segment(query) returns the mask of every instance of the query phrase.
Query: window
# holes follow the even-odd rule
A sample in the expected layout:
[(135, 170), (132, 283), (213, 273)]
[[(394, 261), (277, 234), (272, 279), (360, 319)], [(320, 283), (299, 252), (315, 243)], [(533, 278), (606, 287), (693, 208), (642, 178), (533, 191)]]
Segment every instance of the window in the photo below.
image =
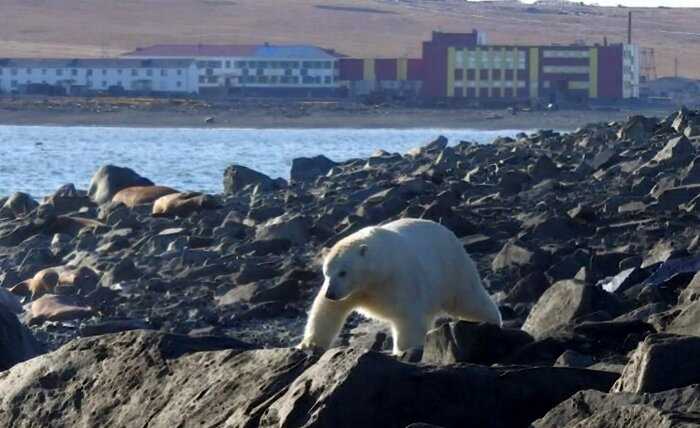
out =
[(131, 75), (134, 76), (138, 76), (138, 70), (136, 69), (132, 69), (131, 71)]
[(102, 69), (102, 74), (103, 76), (107, 75), (107, 71), (106, 69)]
[(101, 84), (102, 82), (102, 87), (105, 88), (103, 87), (107, 87), (107, 81), (102, 81)]
[(177, 75), (179, 76), (182, 75), (182, 69), (178, 69), (177, 71)]
[(117, 72), (118, 75), (122, 75), (123, 74), (123, 70), (122, 69), (118, 69)]
[(27, 68), (26, 70), (26, 74), (32, 74), (32, 70), (31, 68)]
[(182, 82), (181, 81), (177, 81), (176, 85), (179, 89), (182, 85)]
[(231, 62), (230, 60), (226, 60), (225, 63), (225, 67), (227, 68), (231, 68)]
[(543, 73), (556, 73), (577, 74), (588, 74), (589, 70), (589, 66), (543, 66)]
[(12, 68), (11, 71), (11, 75), (15, 76), (19, 73), (18, 72), (16, 68)]
[(455, 69), (454, 72), (454, 79), (457, 80), (463, 80), (464, 76), (464, 70), (462, 69)]
[(71, 71), (71, 75), (73, 76), (77, 76), (78, 74), (78, 70), (76, 69), (72, 69)]
[(205, 83), (205, 81), (206, 77), (204, 76), (199, 76), (199, 83)]
[(325, 76), (324, 81), (325, 84), (331, 84), (332, 82), (331, 76)]
[(91, 76), (93, 75), (93, 71), (92, 69), (88, 69), (86, 72), (86, 76)]
[(41, 72), (42, 75), (46, 75), (47, 73), (47, 69), (42, 69)]
[(62, 76), (63, 74), (63, 69), (56, 69), (56, 75), (58, 76)]
[(147, 69), (146, 71), (146, 75), (150, 77), (153, 75), (153, 70), (151, 69)]
[(160, 71), (160, 75), (163, 76), (167, 76), (167, 70), (165, 69), (161, 69)]
[(12, 80), (11, 82), (11, 86), (14, 88), (15, 88), (19, 85), (18, 84), (17, 80)]

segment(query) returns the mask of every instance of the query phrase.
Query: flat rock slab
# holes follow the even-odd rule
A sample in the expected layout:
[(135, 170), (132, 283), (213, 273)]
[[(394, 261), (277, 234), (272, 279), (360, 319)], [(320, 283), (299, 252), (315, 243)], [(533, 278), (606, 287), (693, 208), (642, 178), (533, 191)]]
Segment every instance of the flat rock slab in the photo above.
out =
[(489, 367), (469, 365), (438, 367), (402, 363), (389, 355), (346, 348), (335, 348), (319, 356), (291, 349), (244, 350), (237, 345), (153, 332), (133, 331), (124, 333), (75, 340), (54, 352), (17, 365), (0, 376), (0, 426), (142, 426), (159, 427), (188, 426), (271, 427), (403, 427), (418, 421), (447, 427), (468, 425), (483, 427), (524, 427), (575, 392), (587, 389), (606, 391), (617, 378), (616, 374), (588, 370), (546, 367)]

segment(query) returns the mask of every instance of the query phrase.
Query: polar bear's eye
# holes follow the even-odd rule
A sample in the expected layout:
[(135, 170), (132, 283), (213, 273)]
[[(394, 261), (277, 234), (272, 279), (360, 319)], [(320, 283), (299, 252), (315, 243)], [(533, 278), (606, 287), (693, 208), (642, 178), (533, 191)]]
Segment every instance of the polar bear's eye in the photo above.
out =
[(338, 276), (341, 278), (345, 277), (347, 273), (346, 271), (342, 271), (338, 273)]

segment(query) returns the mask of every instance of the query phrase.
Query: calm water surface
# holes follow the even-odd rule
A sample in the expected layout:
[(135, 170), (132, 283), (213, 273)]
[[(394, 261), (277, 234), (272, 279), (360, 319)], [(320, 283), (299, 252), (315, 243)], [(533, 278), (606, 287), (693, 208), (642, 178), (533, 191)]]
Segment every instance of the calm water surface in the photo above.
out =
[(158, 184), (167, 185), (183, 190), (193, 190), (217, 193), (222, 191), (222, 177), (224, 169), (232, 163), (238, 163), (263, 172), (271, 176), (288, 178), (292, 158), (322, 154), (336, 161), (368, 156), (378, 149), (401, 153), (430, 141), (441, 134), (447, 136), (452, 144), (465, 140), (487, 143), (499, 136), (514, 136), (519, 130), (483, 131), (479, 130), (411, 129), (406, 130), (384, 129), (206, 129), (171, 128), (162, 129), (86, 127), (0, 126), (0, 196), (21, 190), (37, 197), (53, 193), (60, 185), (73, 182), (78, 188), (86, 189), (93, 174), (101, 165), (110, 164), (129, 167)]

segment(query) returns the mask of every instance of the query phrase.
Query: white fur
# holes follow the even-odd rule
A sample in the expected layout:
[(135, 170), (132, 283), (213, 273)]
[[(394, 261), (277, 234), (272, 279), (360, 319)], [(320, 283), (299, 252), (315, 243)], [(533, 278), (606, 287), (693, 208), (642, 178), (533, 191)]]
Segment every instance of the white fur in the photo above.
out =
[[(482, 285), (476, 266), (454, 234), (442, 225), (431, 221), (412, 219), (401, 219), (385, 225), (365, 228), (343, 239), (334, 246), (324, 260), (324, 283), (312, 306), (301, 347), (329, 348), (350, 312), (357, 311), (366, 316), (391, 323), (394, 342), (393, 353), (398, 354), (410, 348), (423, 348), (426, 333), (436, 316), (446, 313), (456, 318), (473, 321), (485, 321), (501, 326), (500, 312)], [(326, 297), (327, 292), (335, 301)]]

